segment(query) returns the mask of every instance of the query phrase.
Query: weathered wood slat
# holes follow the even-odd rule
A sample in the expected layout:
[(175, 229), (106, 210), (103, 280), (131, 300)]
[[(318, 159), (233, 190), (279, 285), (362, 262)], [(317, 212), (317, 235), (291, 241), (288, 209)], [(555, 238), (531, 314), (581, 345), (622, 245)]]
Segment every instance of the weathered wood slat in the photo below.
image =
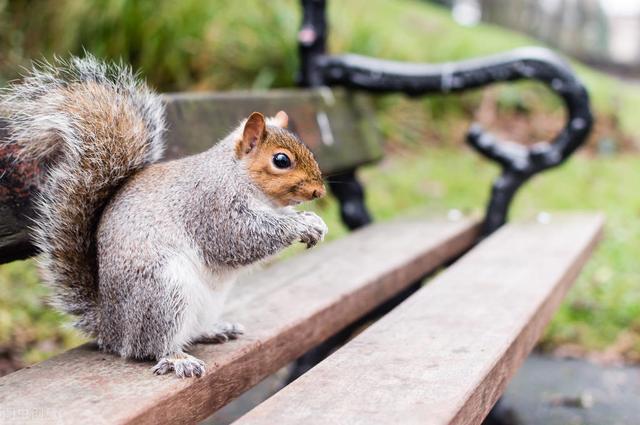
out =
[(356, 424), (479, 424), (504, 390), (506, 384), (530, 351), (592, 250), (601, 230), (603, 217), (595, 215), (575, 215), (568, 217), (557, 217), (549, 224), (510, 224), (473, 249), (452, 266), (394, 310), (306, 374), (241, 418), (236, 424), (322, 424), (333, 423)]
[[(167, 424), (190, 423), (202, 419), (264, 378), (369, 311), (420, 277), (468, 249), (477, 236), (479, 227), (474, 220), (457, 221), (412, 219), (373, 225), (268, 268), (243, 281), (231, 295), (226, 318), (243, 323), (248, 331), (240, 340), (217, 346), (198, 345), (192, 352), (208, 363), (208, 372), (203, 378), (180, 380), (172, 376), (153, 376), (150, 370), (152, 363), (127, 361), (101, 353), (87, 345), (0, 379), (0, 405), (3, 413), (18, 412), (36, 423), (84, 424), (89, 423), (130, 423)], [(3, 422), (21, 422), (21, 418), (4, 415)]]
[[(259, 111), (271, 116), (281, 109), (287, 111), (290, 117), (290, 126), (313, 151), (325, 175), (352, 169), (358, 166), (378, 160), (382, 155), (381, 140), (374, 124), (372, 108), (366, 95), (326, 89), (311, 90), (287, 90), (263, 92), (189, 93), (165, 95), (167, 125), (167, 160), (204, 151), (215, 144), (253, 111)], [(28, 232), (32, 215), (31, 199), (38, 189), (42, 172), (36, 163), (14, 163), (13, 147), (0, 148), (0, 264), (35, 254)], [(0, 118), (0, 140), (7, 137), (1, 117)]]
[(164, 95), (167, 102), (168, 138), (168, 157), (173, 158), (204, 151), (226, 135), (244, 118), (256, 110), (272, 117), (280, 110), (285, 110), (290, 117), (289, 126), (313, 151), (325, 175), (348, 170), (377, 160), (382, 157), (381, 140), (375, 126), (372, 108), (366, 95), (324, 88), (311, 90), (281, 90), (262, 92), (186, 93)]

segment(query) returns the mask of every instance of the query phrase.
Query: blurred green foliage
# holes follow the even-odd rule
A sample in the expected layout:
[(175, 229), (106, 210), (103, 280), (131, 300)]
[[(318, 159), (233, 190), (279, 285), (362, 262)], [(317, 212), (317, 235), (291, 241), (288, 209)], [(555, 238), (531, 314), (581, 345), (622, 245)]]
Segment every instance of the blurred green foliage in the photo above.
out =
[[(140, 71), (148, 81), (162, 91), (245, 88), (263, 89), (293, 86), (297, 64), (296, 34), (300, 18), (299, 2), (294, 0), (244, 1), (158, 0), (0, 0), (0, 83), (18, 76), (22, 67), (28, 67), (32, 59), (50, 58), (54, 55), (82, 54), (83, 50), (110, 60), (122, 60)], [(351, 52), (398, 60), (439, 62), (469, 58), (536, 43), (531, 38), (488, 25), (471, 28), (457, 26), (446, 11), (429, 3), (409, 0), (351, 0), (347, 2), (329, 1), (330, 47), (331, 52)], [(638, 130), (639, 125), (630, 111), (640, 108), (640, 89), (627, 87), (584, 66), (578, 66), (579, 73), (588, 84), (595, 102), (601, 111), (619, 113), (622, 126), (627, 130)], [(476, 95), (465, 95), (461, 97), (433, 97), (422, 102), (426, 117), (436, 119), (444, 113), (463, 113), (475, 103)], [(527, 84), (531, 92), (551, 103), (553, 97), (536, 85)]]
[(223, 89), (242, 87), (266, 88), (291, 85), (296, 65), (295, 35), (297, 30), (299, 11), (294, 2), (278, 0), (264, 2), (253, 0), (238, 2), (231, 1), (171, 0), (141, 1), (117, 0), (63, 0), (47, 1), (7, 0), (0, 2), (0, 53), (2, 57), (0, 75), (4, 80), (16, 77), (21, 67), (28, 66), (31, 59), (50, 58), (54, 55), (82, 54), (84, 50), (103, 58), (123, 61), (130, 64), (155, 86), (164, 91), (181, 90), (198, 88)]
[[(31, 60), (89, 52), (103, 58), (129, 63), (160, 91), (196, 90), (263, 89), (293, 86), (297, 63), (296, 34), (301, 16), (296, 0), (244, 1), (152, 0), (0, 0), (0, 86), (17, 77)], [(394, 154), (378, 166), (364, 171), (370, 203), (377, 217), (384, 219), (421, 206), (435, 212), (455, 207), (469, 212), (482, 210), (494, 168), (459, 147), (466, 126), (488, 93), (491, 106), (509, 122), (530, 110), (554, 120), (535, 124), (543, 134), (531, 134), (537, 138), (553, 132), (563, 115), (559, 103), (546, 88), (534, 83), (523, 83), (455, 96), (434, 96), (411, 103), (396, 95), (377, 98), (378, 122)], [(640, 269), (636, 257), (640, 249), (640, 208), (632, 193), (638, 182), (639, 157), (583, 158), (572, 160), (567, 166), (535, 179), (516, 200), (515, 216), (526, 216), (540, 209), (556, 210), (601, 209), (608, 213), (607, 238), (550, 328), (545, 341), (548, 348), (561, 343), (575, 343), (590, 349), (602, 349), (625, 335), (632, 334), (628, 357), (639, 358)], [(427, 3), (409, 0), (331, 0), (329, 12), (331, 52), (351, 52), (392, 59), (437, 62), (464, 59), (537, 43), (524, 36), (488, 25), (471, 28), (458, 27), (444, 10)], [(0, 359), (31, 363), (82, 340), (65, 325), (69, 320), (45, 305), (47, 290), (40, 285), (32, 260), (0, 266)], [(601, 122), (632, 136), (640, 130), (640, 123), (635, 116), (640, 107), (640, 90), (578, 64), (575, 68), (588, 86)], [(323, 200), (314, 206), (329, 222), (332, 238), (342, 234), (333, 200)], [(432, 148), (424, 151), (425, 138)]]
[(40, 283), (33, 261), (19, 261), (0, 266), (0, 358), (9, 364), (0, 364), (0, 376), (3, 371), (42, 360), (58, 352), (63, 348), (77, 345), (84, 340), (68, 325), (70, 320), (47, 305), (48, 290)]

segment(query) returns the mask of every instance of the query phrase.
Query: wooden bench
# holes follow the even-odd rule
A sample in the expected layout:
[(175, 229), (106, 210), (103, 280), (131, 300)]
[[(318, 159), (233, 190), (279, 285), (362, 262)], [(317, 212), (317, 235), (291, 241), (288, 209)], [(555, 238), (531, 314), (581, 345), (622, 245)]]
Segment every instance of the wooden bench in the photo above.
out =
[[(435, 423), (480, 423), (533, 346), (596, 242), (603, 220), (597, 215), (554, 216), (548, 224), (533, 222), (508, 224), (476, 246), (481, 230), (479, 219), (409, 218), (368, 225), (346, 237), (272, 265), (242, 281), (231, 295), (226, 315), (248, 327), (243, 338), (221, 345), (198, 345), (193, 351), (210, 366), (204, 378), (180, 380), (172, 376), (153, 376), (148, 363), (129, 361), (99, 352), (91, 343), (0, 379), (0, 415), (3, 423), (143, 423), (156, 424), (192, 423), (205, 418), (252, 386), (393, 298), (418, 281), (470, 251), (399, 306), (337, 352), (242, 419), (239, 423)], [(238, 93), (167, 96), (171, 157), (201, 151), (253, 109), (271, 113), (283, 108), (290, 113), (292, 126), (314, 150), (325, 173), (348, 173), (381, 157), (380, 139), (374, 131), (366, 97), (324, 89), (255, 94)], [(11, 256), (11, 244), (28, 245), (19, 224), (27, 220), (29, 208), (20, 209), (7, 198), (1, 199), (4, 213), (11, 212), (15, 228), (4, 227), (0, 253), (5, 259)], [(343, 200), (343, 208), (353, 201), (353, 196)], [(8, 168), (2, 178), (12, 178)]]
[[(168, 128), (166, 158), (171, 159), (203, 151), (218, 141), (252, 112), (258, 110), (271, 116), (281, 109), (293, 114), (290, 126), (312, 149), (325, 175), (338, 175), (382, 158), (381, 139), (373, 124), (373, 113), (369, 98), (361, 94), (349, 93), (343, 90), (316, 89), (312, 90), (284, 90), (258, 94), (245, 92), (170, 94), (166, 95)], [(31, 198), (37, 189), (40, 170), (37, 163), (14, 163), (14, 151), (0, 148), (0, 263), (28, 257), (35, 253), (28, 232), (32, 215)], [(0, 116), (0, 137), (3, 137), (3, 122)]]
[(505, 388), (506, 384), (534, 346), (545, 326), (592, 250), (602, 224), (602, 218), (596, 215), (556, 217), (548, 225), (532, 222), (509, 225), (484, 241), (406, 301), (314, 368), (240, 419), (236, 424), (318, 424), (333, 423), (392, 424), (473, 424), (482, 421)]
[[(238, 423), (381, 423), (480, 424), (531, 349), (596, 244), (604, 219), (599, 215), (552, 216), (550, 220), (506, 224), (509, 203), (519, 187), (536, 173), (560, 164), (584, 142), (592, 123), (587, 92), (560, 58), (545, 50), (520, 50), (479, 60), (440, 64), (405, 64), (350, 55), (334, 56), (326, 54), (325, 0), (302, 0), (304, 14), (299, 39), (301, 89), (263, 93), (186, 94), (167, 95), (169, 158), (203, 151), (255, 109), (270, 115), (283, 108), (290, 114), (291, 127), (313, 149), (325, 175), (334, 175), (331, 191), (339, 201), (342, 220), (354, 233), (269, 267), (241, 281), (231, 295), (226, 315), (246, 325), (247, 334), (224, 345), (197, 345), (193, 352), (209, 365), (203, 378), (179, 380), (172, 376), (153, 376), (150, 363), (129, 361), (99, 352), (90, 343), (0, 379), (0, 423), (85, 424), (90, 423), (169, 424), (192, 423), (202, 420), (280, 368), (298, 359), (292, 377), (302, 376), (240, 419)], [(335, 87), (380, 92), (401, 92), (410, 95), (457, 92), (496, 82), (526, 78), (542, 81), (561, 97), (567, 109), (567, 124), (553, 141), (529, 147), (503, 142), (473, 126), (467, 140), (474, 149), (500, 165), (502, 172), (494, 183), (485, 218), (406, 218), (372, 225), (355, 169), (379, 160), (383, 153), (367, 96)], [(42, 176), (38, 163), (13, 163), (15, 151), (10, 147), (0, 151), (0, 263), (35, 255), (29, 234), (32, 200)], [(353, 331), (383, 316), (350, 342)], [(446, 267), (424, 287), (421, 280)], [(321, 362), (333, 349), (347, 343)]]

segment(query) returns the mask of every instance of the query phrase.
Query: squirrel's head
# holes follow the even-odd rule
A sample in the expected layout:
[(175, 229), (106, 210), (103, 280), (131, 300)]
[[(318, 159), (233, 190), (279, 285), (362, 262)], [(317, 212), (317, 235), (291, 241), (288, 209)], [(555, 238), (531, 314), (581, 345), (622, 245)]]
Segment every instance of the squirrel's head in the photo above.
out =
[(236, 142), (235, 151), (236, 157), (244, 162), (251, 178), (267, 197), (280, 206), (289, 206), (324, 196), (325, 190), (320, 169), (311, 151), (293, 134), (286, 129), (288, 122), (288, 116), (284, 111), (280, 111), (273, 118), (267, 119), (260, 113), (256, 112), (252, 113), (245, 123), (242, 132), (242, 137)]

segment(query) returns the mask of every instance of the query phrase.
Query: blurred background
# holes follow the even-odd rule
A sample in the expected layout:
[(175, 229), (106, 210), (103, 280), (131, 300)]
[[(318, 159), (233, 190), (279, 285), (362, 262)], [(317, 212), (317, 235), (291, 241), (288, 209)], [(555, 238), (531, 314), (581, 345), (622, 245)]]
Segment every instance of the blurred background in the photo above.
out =
[(499, 0), (442, 0), (437, 2), (452, 9), (455, 21), (463, 25), (473, 26), (481, 22), (494, 23), (532, 36), (551, 46), (561, 50), (582, 61), (606, 70), (637, 78), (640, 65), (640, 2), (629, 0), (515, 0), (511, 1)]
[[(464, 59), (527, 45), (547, 45), (568, 56), (590, 91), (598, 120), (587, 145), (563, 167), (540, 175), (522, 189), (515, 202), (512, 216), (529, 217), (544, 211), (573, 210), (603, 210), (608, 216), (606, 237), (546, 333), (538, 349), (551, 354), (587, 358), (607, 363), (640, 363), (640, 195), (636, 194), (640, 183), (640, 2), (625, 0), (462, 0), (430, 2), (415, 0), (329, 1), (329, 50), (411, 61), (438, 62)], [(293, 86), (298, 63), (296, 35), (300, 22), (300, 6), (296, 0), (240, 1), (164, 0), (0, 0), (0, 86), (17, 77), (34, 60), (90, 52), (100, 57), (129, 63), (160, 92), (241, 89), (259, 90)], [(537, 82), (492, 86), (456, 96), (434, 96), (413, 101), (397, 95), (375, 97), (377, 123), (386, 140), (387, 157), (382, 164), (361, 171), (374, 217), (382, 220), (418, 207), (437, 213), (454, 209), (466, 213), (482, 212), (496, 168), (470, 151), (462, 142), (470, 121), (475, 120), (506, 138), (527, 143), (550, 139), (561, 127), (564, 112), (557, 98)], [(46, 289), (39, 284), (33, 260), (0, 266), (0, 375), (46, 358), (83, 341), (70, 327), (67, 319), (46, 305)], [(311, 206), (328, 220), (334, 238), (343, 234), (335, 203), (328, 198)]]

